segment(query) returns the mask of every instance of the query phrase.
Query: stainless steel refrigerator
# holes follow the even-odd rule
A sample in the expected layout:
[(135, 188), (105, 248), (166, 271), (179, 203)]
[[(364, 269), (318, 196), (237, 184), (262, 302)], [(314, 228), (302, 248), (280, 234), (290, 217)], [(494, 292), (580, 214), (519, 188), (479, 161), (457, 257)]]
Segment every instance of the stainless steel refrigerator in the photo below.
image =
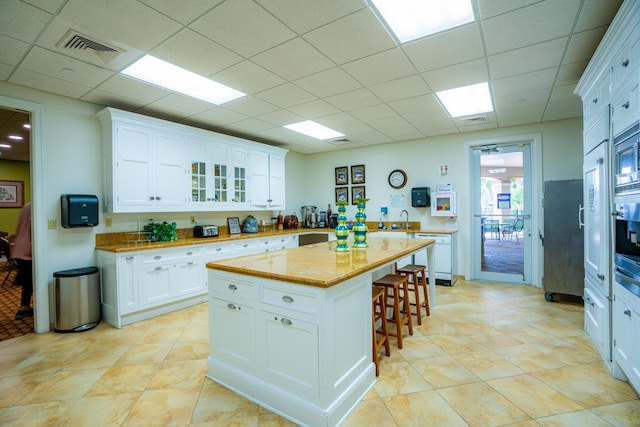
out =
[(546, 181), (544, 187), (543, 205), (544, 213), (544, 229), (542, 238), (544, 255), (544, 264), (543, 285), (547, 301), (552, 301), (555, 294), (562, 294), (579, 296), (583, 295), (584, 283), (584, 231), (580, 223), (581, 219), (580, 209), (583, 205), (583, 179), (576, 180)]

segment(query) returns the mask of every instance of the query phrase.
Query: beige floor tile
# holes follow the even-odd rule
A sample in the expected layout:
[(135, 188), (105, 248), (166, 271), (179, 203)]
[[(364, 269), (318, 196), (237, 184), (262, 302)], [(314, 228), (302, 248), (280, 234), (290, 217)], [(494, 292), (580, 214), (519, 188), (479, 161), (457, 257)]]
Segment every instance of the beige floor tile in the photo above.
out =
[(258, 427), (297, 427), (298, 425), (276, 414), (269, 413), (271, 414), (258, 415), (257, 419), (257, 423)]
[(521, 369), (527, 372), (533, 372), (551, 369), (555, 369), (569, 366), (565, 362), (558, 360), (548, 348), (539, 346), (538, 343), (531, 343), (522, 345), (498, 348), (493, 350), (497, 353), (502, 355), (506, 359), (517, 366)]
[(0, 356), (0, 377), (2, 377), (5, 372), (13, 368), (31, 356), (31, 353), (11, 354), (6, 354), (2, 353)]
[(414, 328), (424, 336), (429, 336), (433, 335), (457, 333), (457, 329), (450, 325), (446, 318), (439, 313), (435, 315), (435, 309), (433, 314), (428, 318), (423, 319), (423, 324)]
[(24, 375), (38, 373), (53, 373), (62, 369), (69, 360), (82, 353), (83, 349), (79, 348), (75, 350), (53, 351), (39, 352), (35, 353), (4, 373), (4, 376)]
[(88, 397), (77, 400), (75, 404), (68, 412), (68, 420), (66, 426), (71, 427), (83, 427), (87, 426), (98, 427), (102, 426), (107, 427), (121, 425), (138, 399), (140, 395), (139, 393), (125, 393), (111, 396), (98, 396)]
[(209, 356), (210, 352), (209, 344), (204, 342), (186, 341), (183, 342), (179, 341), (173, 345), (173, 346), (167, 355), (165, 361), (194, 360), (205, 359)]
[(457, 361), (470, 370), (481, 379), (486, 380), (511, 376), (520, 375), (526, 372), (502, 356), (492, 351), (484, 351), (480, 350), (466, 353), (458, 353), (453, 356)]
[(171, 388), (178, 389), (188, 389), (194, 387), (201, 387), (205, 380), (205, 376), (207, 372), (206, 360), (190, 360), (188, 361), (181, 361), (164, 363), (160, 366), (147, 386), (147, 390)]
[(374, 399), (361, 402), (347, 418), (341, 427), (383, 426), (387, 427), (398, 426), (390, 412), (384, 403), (379, 399)]
[(595, 427), (612, 427), (614, 425), (601, 418), (590, 410), (584, 410), (573, 412), (535, 419), (542, 427), (572, 427), (576, 426)]
[(605, 420), (618, 427), (636, 427), (640, 426), (640, 400), (635, 400), (598, 407), (590, 410), (604, 420)]
[(69, 413), (75, 404), (77, 400), (65, 400), (61, 401), (55, 401), (25, 405), (13, 406), (9, 408), (0, 415), (0, 424), (4, 427), (47, 426), (65, 426), (69, 421)]
[(555, 338), (555, 336), (536, 328), (534, 328), (528, 323), (519, 323), (495, 327), (497, 331), (517, 337), (517, 339), (524, 343), (536, 342)]
[(89, 391), (86, 396), (93, 396), (113, 394), (143, 392), (159, 368), (159, 365), (132, 365), (130, 366), (116, 366), (108, 369)]
[(146, 330), (142, 336), (134, 343), (137, 345), (143, 344), (164, 343), (175, 343), (178, 339), (184, 332), (187, 329), (184, 327), (168, 327), (159, 326), (155, 327), (152, 327)]
[(578, 404), (556, 390), (537, 379), (529, 375), (518, 376), (487, 381), (487, 384), (491, 386), (517, 406), (532, 418), (536, 418), (584, 409)]
[(426, 425), (456, 427), (466, 427), (467, 424), (435, 390), (393, 396), (382, 399), (396, 422), (400, 426), (419, 426)]
[(153, 343), (136, 345), (131, 347), (116, 363), (116, 365), (134, 365), (159, 363), (163, 361), (173, 346), (173, 343), (160, 342), (162, 343)]
[(178, 342), (200, 342), (208, 344), (209, 342), (209, 331), (208, 318), (207, 316), (207, 321), (205, 324), (195, 323), (192, 322), (189, 326), (184, 328), (182, 333), (178, 339)]
[(408, 362), (399, 362), (397, 363), (387, 364), (380, 366), (380, 375), (374, 387), (381, 398), (401, 394), (429, 390), (433, 387), (426, 382)]
[(26, 375), (6, 377), (0, 378), (0, 407), (7, 407), (17, 403), (26, 395), (35, 389), (40, 384), (47, 380), (52, 374), (48, 373), (39, 373)]
[(438, 392), (457, 413), (461, 415), (468, 424), (473, 427), (488, 426), (498, 426), (530, 419), (526, 414), (487, 384), (483, 383), (466, 384), (437, 390)]
[(430, 337), (431, 341), (446, 352), (450, 354), (463, 353), (485, 348), (482, 345), (465, 335), (460, 333), (455, 334), (443, 334)]
[(560, 338), (578, 336), (584, 335), (584, 331), (569, 323), (560, 319), (550, 319), (541, 321), (537, 322), (531, 322), (531, 326), (533, 327)]
[(458, 362), (453, 356), (445, 356), (443, 357), (437, 357), (426, 359), (419, 359), (411, 361), (411, 363), (419, 374), (431, 385), (435, 388), (440, 388), (482, 381), (478, 376)]
[(190, 422), (192, 414), (200, 393), (200, 387), (195, 386), (190, 389), (179, 389), (167, 388), (160, 390), (147, 390), (143, 392), (124, 421), (123, 426), (157, 426), (186, 425)]
[(191, 419), (193, 423), (226, 423), (230, 420), (257, 417), (259, 414), (259, 406), (256, 404), (208, 379), (206, 379), (203, 385)]
[(128, 346), (109, 346), (105, 347), (101, 346), (94, 346), (87, 348), (82, 352), (71, 358), (67, 362), (62, 368), (62, 370), (92, 369), (93, 368), (109, 368), (127, 352), (131, 348)]
[(40, 403), (42, 402), (75, 399), (83, 397), (86, 392), (89, 391), (104, 373), (107, 369), (88, 369), (86, 370), (57, 372), (36, 387), (22, 399), (20, 400), (20, 404)]
[(411, 339), (404, 340), (402, 349), (396, 349), (405, 360), (412, 360), (420, 358), (437, 357), (446, 355), (446, 352), (432, 342), (429, 338), (422, 336), (416, 336)]
[(511, 334), (504, 330), (492, 327), (478, 330), (468, 334), (467, 335), (475, 341), (479, 343), (486, 348), (493, 348), (498, 347), (518, 345), (524, 343), (515, 334)]

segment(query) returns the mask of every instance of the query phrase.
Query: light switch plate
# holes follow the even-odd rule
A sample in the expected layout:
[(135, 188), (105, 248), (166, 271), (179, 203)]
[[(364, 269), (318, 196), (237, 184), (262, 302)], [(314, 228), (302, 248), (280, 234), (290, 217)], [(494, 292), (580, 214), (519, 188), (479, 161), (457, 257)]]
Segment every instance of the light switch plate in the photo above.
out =
[(48, 222), (48, 229), (56, 229), (57, 225), (56, 219), (49, 219)]

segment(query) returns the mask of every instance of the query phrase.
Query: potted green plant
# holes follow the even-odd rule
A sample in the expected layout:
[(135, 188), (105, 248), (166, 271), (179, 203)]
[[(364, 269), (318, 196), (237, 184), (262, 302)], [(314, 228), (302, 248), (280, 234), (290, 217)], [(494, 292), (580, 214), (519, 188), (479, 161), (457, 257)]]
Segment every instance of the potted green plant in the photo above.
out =
[(173, 241), (178, 240), (176, 229), (176, 222), (168, 223), (167, 221), (159, 222), (155, 222), (150, 219), (148, 224), (144, 225), (142, 230), (146, 235), (147, 240), (156, 241)]

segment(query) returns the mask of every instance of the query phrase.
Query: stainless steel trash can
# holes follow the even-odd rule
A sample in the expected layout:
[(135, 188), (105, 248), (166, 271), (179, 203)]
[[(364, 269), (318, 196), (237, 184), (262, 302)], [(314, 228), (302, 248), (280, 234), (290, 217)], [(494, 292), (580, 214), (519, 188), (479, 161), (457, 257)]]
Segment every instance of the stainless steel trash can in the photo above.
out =
[(54, 331), (59, 332), (78, 332), (93, 329), (101, 320), (100, 287), (99, 271), (97, 266), (54, 272), (55, 314)]

